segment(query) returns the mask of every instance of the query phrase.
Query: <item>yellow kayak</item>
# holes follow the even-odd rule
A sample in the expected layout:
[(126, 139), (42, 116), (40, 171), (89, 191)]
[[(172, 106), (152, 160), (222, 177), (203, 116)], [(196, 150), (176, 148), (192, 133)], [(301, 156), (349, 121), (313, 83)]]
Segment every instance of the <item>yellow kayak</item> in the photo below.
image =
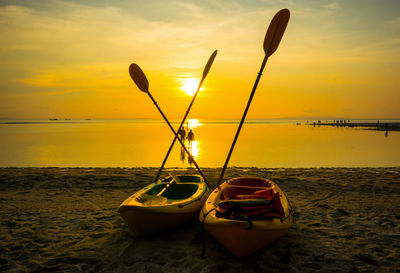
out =
[(233, 178), (223, 183), (211, 193), (204, 205), (200, 213), (199, 220), (203, 223), (206, 230), (231, 252), (238, 257), (244, 257), (265, 246), (283, 236), (293, 223), (292, 213), (292, 209), (287, 198), (281, 189), (273, 182), (267, 179), (259, 178)]
[(167, 228), (177, 225), (189, 220), (197, 217), (205, 201), (210, 194), (211, 190), (200, 176), (196, 175), (180, 175), (176, 176), (170, 176), (160, 181), (151, 184), (139, 190), (124, 201), (120, 206), (118, 211), (126, 223), (134, 233), (136, 235), (141, 236), (160, 231)]

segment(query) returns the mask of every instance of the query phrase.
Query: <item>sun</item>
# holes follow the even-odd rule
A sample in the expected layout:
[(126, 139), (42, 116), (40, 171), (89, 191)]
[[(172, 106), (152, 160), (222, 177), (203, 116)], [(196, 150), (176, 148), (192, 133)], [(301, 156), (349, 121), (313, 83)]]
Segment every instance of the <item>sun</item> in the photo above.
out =
[[(194, 78), (187, 78), (183, 80), (181, 88), (187, 95), (192, 96), (194, 95), (198, 87), (199, 81), (198, 79)], [(199, 89), (202, 90), (202, 89), (203, 88)]]

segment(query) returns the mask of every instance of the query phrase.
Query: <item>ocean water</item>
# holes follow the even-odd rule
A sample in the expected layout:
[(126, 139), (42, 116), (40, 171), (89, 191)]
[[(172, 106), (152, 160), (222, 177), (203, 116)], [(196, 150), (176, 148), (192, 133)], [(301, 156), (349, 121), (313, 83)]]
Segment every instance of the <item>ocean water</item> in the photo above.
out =
[[(166, 124), (161, 120), (138, 120), (0, 120), (0, 167), (159, 167), (174, 136)], [(229, 166), (253, 167), (383, 167), (400, 166), (400, 132), (386, 132), (353, 128), (339, 128), (328, 126), (313, 126), (302, 120), (248, 120), (243, 127), (230, 161)], [(193, 131), (195, 140), (191, 143), (184, 141), (201, 167), (222, 167), (224, 163), (238, 125), (238, 120), (201, 120), (191, 119), (185, 128)], [(167, 162), (166, 167), (188, 167), (192, 165), (177, 141)], [(173, 122), (173, 126), (177, 129), (179, 122)]]

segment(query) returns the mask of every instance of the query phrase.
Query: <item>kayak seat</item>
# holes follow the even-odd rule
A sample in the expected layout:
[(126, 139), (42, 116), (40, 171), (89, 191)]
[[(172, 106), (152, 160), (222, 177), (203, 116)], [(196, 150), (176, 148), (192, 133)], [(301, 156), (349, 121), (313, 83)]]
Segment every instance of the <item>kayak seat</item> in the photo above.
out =
[(269, 187), (255, 187), (228, 185), (221, 190), (220, 202), (216, 208), (217, 213), (217, 217), (221, 217), (229, 219), (244, 220), (252, 220), (272, 218), (283, 218), (285, 214), (280, 200), (280, 196), (279, 192), (275, 191), (273, 186)]
[(181, 183), (188, 183), (186, 182), (195, 183), (199, 183), (201, 182), (200, 177), (196, 176), (192, 176), (188, 175), (188, 176), (183, 175), (179, 175), (178, 177)]
[(269, 188), (263, 187), (244, 186), (228, 185), (221, 190), (221, 200), (223, 200), (242, 199), (241, 196), (246, 196), (247, 200), (249, 197), (247, 196), (251, 195), (255, 195), (255, 192), (263, 191)]
[(174, 184), (168, 189), (163, 193), (162, 192), (161, 196), (174, 200), (179, 200), (186, 199), (190, 197), (194, 194), (195, 194), (199, 187), (199, 184), (193, 183), (183, 184), (177, 183), (179, 184)]
[(252, 178), (240, 177), (238, 178), (229, 180), (229, 185), (243, 186), (254, 187), (267, 187), (271, 185), (271, 182), (268, 180), (261, 179), (257, 178)]
[(245, 199), (241, 200), (226, 200), (222, 201), (219, 203), (219, 207), (227, 207), (236, 206), (240, 207), (253, 206), (266, 206), (270, 205), (274, 203), (273, 200), (265, 199)]

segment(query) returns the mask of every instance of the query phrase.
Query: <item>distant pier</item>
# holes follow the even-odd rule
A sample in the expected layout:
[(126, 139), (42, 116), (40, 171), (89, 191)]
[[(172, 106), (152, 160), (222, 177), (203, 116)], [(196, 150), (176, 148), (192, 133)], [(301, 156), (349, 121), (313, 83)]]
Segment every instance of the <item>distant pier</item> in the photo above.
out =
[(325, 126), (346, 127), (362, 127), (368, 130), (390, 131), (400, 131), (400, 122), (379, 122), (381, 121), (373, 122), (352, 122), (345, 120), (337, 120), (330, 122), (321, 122), (319, 119), (318, 121), (305, 123), (308, 125), (319, 126)]

